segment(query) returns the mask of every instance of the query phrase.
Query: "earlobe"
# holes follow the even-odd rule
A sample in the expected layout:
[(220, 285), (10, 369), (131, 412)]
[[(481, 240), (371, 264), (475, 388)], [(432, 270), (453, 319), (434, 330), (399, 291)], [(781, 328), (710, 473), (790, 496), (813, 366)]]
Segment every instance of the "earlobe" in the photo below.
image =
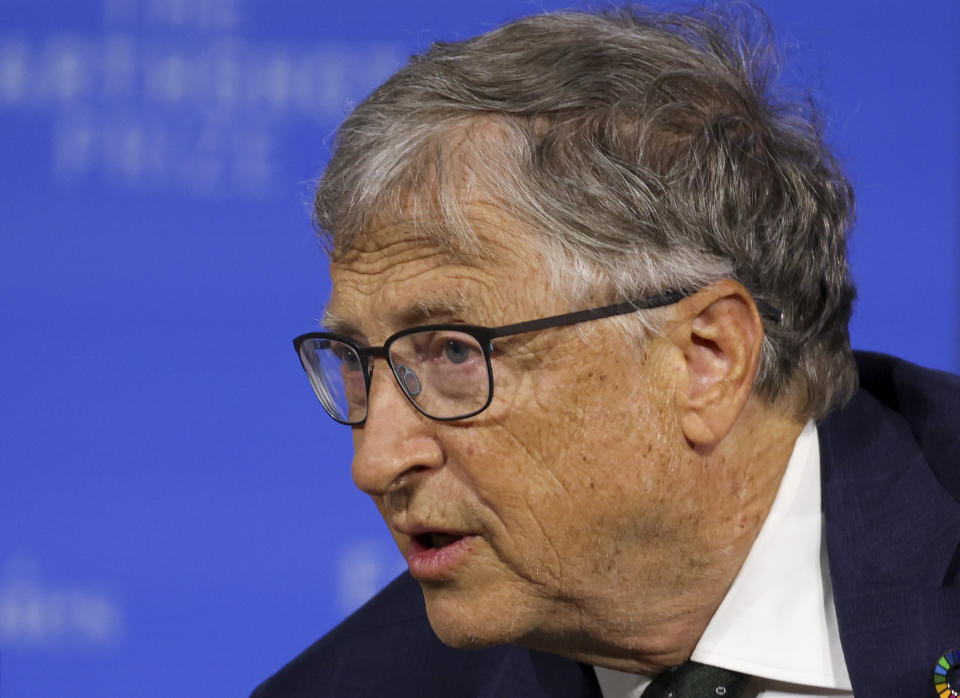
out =
[(688, 441), (700, 448), (708, 448), (720, 442), (732, 428), (749, 398), (758, 364), (763, 335), (763, 330), (758, 311), (749, 292), (735, 280), (725, 280), (709, 285), (680, 305), (681, 317), (669, 336), (682, 355), (686, 384), (677, 396), (681, 428)]

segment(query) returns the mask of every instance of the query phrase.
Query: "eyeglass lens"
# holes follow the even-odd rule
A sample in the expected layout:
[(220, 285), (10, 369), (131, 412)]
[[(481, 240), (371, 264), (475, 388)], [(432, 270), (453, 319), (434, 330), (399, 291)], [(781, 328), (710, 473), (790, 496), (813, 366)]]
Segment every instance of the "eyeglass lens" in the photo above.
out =
[(363, 375), (361, 359), (352, 346), (336, 340), (316, 338), (312, 338), (303, 342), (300, 348), (301, 360), (306, 368), (312, 387), (325, 410), (336, 420), (349, 423), (362, 421), (366, 413), (366, 383)]
[[(446, 330), (428, 330), (403, 335), (394, 339), (387, 348), (389, 361), (397, 381), (406, 396), (423, 414), (440, 419), (454, 419), (474, 413), (486, 405), (490, 396), (490, 379), (486, 357), (477, 340), (469, 334)], [(367, 407), (367, 385), (362, 372), (363, 364), (355, 349), (349, 345), (332, 339), (310, 339), (301, 344), (301, 355), (318, 398), (331, 416), (341, 422), (358, 423), (365, 419)]]

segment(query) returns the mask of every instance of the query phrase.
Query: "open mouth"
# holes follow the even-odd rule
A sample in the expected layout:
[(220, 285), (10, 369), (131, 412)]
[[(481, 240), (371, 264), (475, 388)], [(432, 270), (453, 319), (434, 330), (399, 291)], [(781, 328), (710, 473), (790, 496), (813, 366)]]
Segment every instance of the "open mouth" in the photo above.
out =
[(477, 534), (466, 532), (461, 534), (439, 531), (425, 531), (411, 536), (404, 552), (412, 576), (421, 582), (446, 580), (454, 573), (459, 562), (470, 556), (473, 551), (469, 543)]
[(439, 532), (429, 532), (427, 533), (417, 534), (414, 538), (418, 544), (427, 549), (440, 549), (461, 540), (463, 536)]

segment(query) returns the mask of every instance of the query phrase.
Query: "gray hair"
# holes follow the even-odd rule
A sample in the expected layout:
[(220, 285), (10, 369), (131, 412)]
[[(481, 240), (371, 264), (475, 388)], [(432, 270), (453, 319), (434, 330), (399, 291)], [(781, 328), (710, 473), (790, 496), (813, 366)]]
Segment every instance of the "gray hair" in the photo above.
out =
[(755, 393), (801, 418), (820, 418), (851, 397), (857, 381), (847, 328), (855, 293), (846, 262), (845, 240), (853, 212), (853, 190), (823, 142), (819, 117), (807, 101), (786, 101), (774, 94), (776, 62), (765, 17), (755, 9), (674, 14), (629, 8), (598, 14), (575, 12), (529, 16), (467, 41), (435, 44), (412, 60), (355, 109), (338, 129), (334, 153), (315, 195), (315, 220), (336, 260), (374, 220), (400, 213), (415, 217), (425, 236), (453, 250), (482, 252), (460, 205), (473, 187), (502, 204), (531, 234), (534, 246), (544, 254), (552, 280), (573, 298), (604, 290), (626, 299), (666, 289), (695, 290), (724, 277), (740, 281), (758, 300), (783, 310), (783, 323), (767, 322)]

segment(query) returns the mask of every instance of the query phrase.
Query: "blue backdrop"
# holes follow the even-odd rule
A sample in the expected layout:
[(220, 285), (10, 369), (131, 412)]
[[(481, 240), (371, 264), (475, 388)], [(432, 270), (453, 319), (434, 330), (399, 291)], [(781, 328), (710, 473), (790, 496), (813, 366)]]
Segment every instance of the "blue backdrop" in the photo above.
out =
[[(432, 38), (463, 38), (539, 8), (560, 8), (554, 0), (501, 0), (457, 6), (447, 2), (202, 0), (0, 0), (0, 546), (0, 697), (240, 696), (367, 598), (403, 566), (372, 505), (350, 485), (348, 429), (334, 427), (315, 402), (289, 343), (292, 336), (313, 327), (329, 288), (324, 261), (310, 229), (306, 205), (336, 124), (353, 103)], [(787, 49), (786, 80), (811, 86), (826, 109), (829, 136), (857, 186), (859, 218), (851, 249), (860, 296), (853, 325), (854, 343), (950, 370), (960, 369), (960, 210), (960, 4), (954, 2), (768, 0), (764, 2)]]

